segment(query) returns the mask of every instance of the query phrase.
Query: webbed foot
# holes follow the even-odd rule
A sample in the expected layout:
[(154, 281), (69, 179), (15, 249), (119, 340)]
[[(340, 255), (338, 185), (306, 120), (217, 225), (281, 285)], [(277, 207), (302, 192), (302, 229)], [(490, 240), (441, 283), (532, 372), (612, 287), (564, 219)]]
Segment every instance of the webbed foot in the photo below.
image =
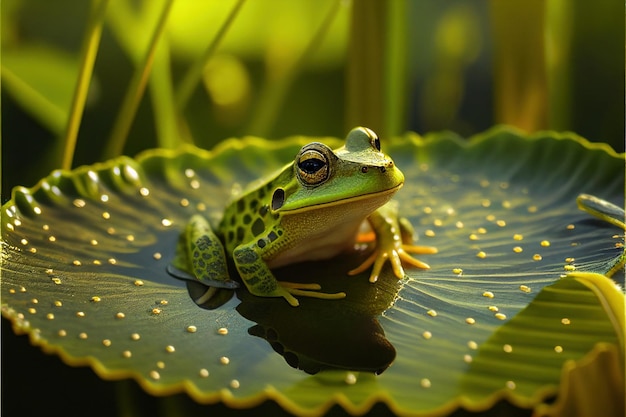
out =
[[(376, 241), (374, 252), (359, 266), (347, 273), (351, 275), (355, 275), (365, 271), (373, 265), (369, 280), (372, 284), (377, 281), (384, 264), (389, 260), (396, 278), (401, 279), (405, 277), (403, 265), (426, 269), (430, 269), (429, 265), (412, 257), (410, 254), (434, 254), (438, 252), (437, 248), (429, 246), (421, 246), (413, 245), (414, 228), (407, 219), (398, 216), (398, 204), (394, 201), (390, 201), (370, 215), (368, 219)], [(358, 236), (357, 241), (366, 241), (364, 236)], [(366, 234), (367, 240), (371, 240), (372, 234)]]
[(373, 265), (372, 271), (370, 275), (369, 281), (373, 283), (377, 281), (383, 266), (388, 261), (390, 262), (395, 276), (400, 280), (405, 276), (403, 264), (423, 269), (430, 269), (429, 265), (412, 257), (409, 253), (416, 254), (434, 254), (438, 252), (437, 248), (428, 246), (420, 246), (405, 244), (400, 244), (390, 248), (384, 249), (376, 248), (372, 254), (359, 266), (349, 271), (347, 275), (355, 275), (365, 271)]

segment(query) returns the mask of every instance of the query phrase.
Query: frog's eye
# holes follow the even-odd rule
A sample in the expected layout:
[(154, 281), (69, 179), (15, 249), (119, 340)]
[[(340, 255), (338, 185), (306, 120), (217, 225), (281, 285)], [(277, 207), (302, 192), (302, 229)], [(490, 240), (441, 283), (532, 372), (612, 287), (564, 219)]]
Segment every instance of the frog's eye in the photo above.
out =
[(304, 149), (297, 158), (296, 165), (297, 176), (304, 185), (313, 186), (321, 184), (328, 179), (330, 171), (329, 166), (329, 162), (326, 156), (321, 152), (315, 149)]

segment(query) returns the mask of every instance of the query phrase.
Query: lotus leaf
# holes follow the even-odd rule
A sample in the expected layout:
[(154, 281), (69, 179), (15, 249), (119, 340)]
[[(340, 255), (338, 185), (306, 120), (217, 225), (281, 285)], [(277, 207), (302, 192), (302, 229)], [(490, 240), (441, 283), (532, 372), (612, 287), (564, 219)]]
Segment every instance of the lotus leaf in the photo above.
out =
[[(345, 274), (368, 255), (368, 245), (333, 260), (287, 266), (276, 271), (279, 280), (319, 281), (326, 292), (346, 291), (345, 300), (301, 299), (301, 307), (291, 308), (284, 300), (253, 297), (241, 288), (226, 304), (211, 310), (195, 306), (184, 283), (165, 273), (181, 230), (191, 215), (199, 212), (215, 223), (227, 201), (248, 183), (291, 161), (301, 146), (313, 139), (297, 136), (276, 143), (257, 138), (229, 139), (211, 151), (192, 148), (147, 151), (134, 158), (122, 157), (70, 171), (56, 171), (31, 188), (18, 187), (2, 210), (2, 313), (19, 333), (28, 333), (33, 343), (62, 357), (69, 365), (88, 365), (104, 379), (134, 378), (148, 392), (159, 396), (184, 392), (200, 403), (222, 402), (231, 407), (248, 408), (270, 399), (294, 414), (321, 415), (337, 404), (352, 414), (365, 414), (378, 402), (400, 415), (446, 415), (460, 407), (474, 411), (486, 410), (503, 399), (523, 408), (544, 407), (566, 384), (570, 368), (623, 346), (623, 332), (615, 323), (625, 295), (605, 275), (623, 255), (623, 230), (577, 209), (576, 197), (583, 192), (622, 206), (624, 198), (624, 156), (571, 134), (542, 133), (527, 136), (501, 126), (465, 142), (450, 132), (420, 138), (415, 133), (383, 142), (383, 147), (405, 174), (407, 182), (397, 195), (401, 213), (414, 223), (420, 244), (436, 245), (440, 253), (420, 257), (431, 265), (431, 270), (409, 269), (407, 279), (397, 280), (387, 268), (377, 284), (368, 283), (367, 272), (353, 277)], [(623, 405), (623, 390), (612, 399)], [(324, 138), (331, 146), (341, 144), (337, 139)]]

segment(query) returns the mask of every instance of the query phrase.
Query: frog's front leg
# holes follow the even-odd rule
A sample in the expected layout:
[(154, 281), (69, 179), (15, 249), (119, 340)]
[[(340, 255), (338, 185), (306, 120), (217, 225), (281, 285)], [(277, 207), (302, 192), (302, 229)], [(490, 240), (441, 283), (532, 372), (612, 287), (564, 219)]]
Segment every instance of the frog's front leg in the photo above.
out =
[(355, 275), (364, 271), (373, 265), (372, 271), (370, 275), (370, 282), (376, 282), (385, 263), (389, 261), (396, 277), (400, 279), (404, 277), (403, 263), (423, 269), (430, 269), (429, 265), (414, 258), (410, 254), (432, 254), (437, 253), (437, 249), (429, 246), (419, 246), (413, 245), (413, 228), (408, 220), (398, 217), (398, 209), (396, 201), (391, 201), (377, 210), (369, 216), (368, 220), (376, 235), (376, 247), (373, 253), (358, 267), (348, 272), (349, 275)]
[(283, 297), (292, 306), (298, 306), (299, 302), (293, 295), (325, 299), (339, 299), (343, 298), (347, 295), (342, 292), (333, 294), (317, 292), (322, 287), (318, 284), (310, 283), (299, 283), (283, 282), (277, 281), (261, 256), (261, 251), (255, 241), (254, 243), (250, 244), (241, 245), (234, 249), (233, 256), (236, 267), (244, 283), (252, 295), (267, 297)]

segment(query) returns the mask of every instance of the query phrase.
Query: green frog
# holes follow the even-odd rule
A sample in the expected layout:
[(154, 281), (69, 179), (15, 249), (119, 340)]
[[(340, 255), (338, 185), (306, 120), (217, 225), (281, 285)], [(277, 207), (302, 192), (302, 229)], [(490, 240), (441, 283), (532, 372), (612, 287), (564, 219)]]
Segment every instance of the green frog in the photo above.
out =
[[(323, 293), (319, 284), (278, 281), (271, 270), (288, 264), (332, 258), (355, 247), (355, 242), (375, 233), (375, 250), (363, 263), (347, 273), (353, 275), (363, 272), (373, 265), (369, 280), (376, 282), (385, 263), (389, 262), (397, 279), (405, 278), (403, 264), (425, 269), (430, 267), (408, 254), (434, 254), (437, 248), (413, 245), (413, 229), (408, 220), (399, 217), (397, 204), (389, 199), (403, 186), (404, 176), (391, 159), (382, 152), (379, 137), (369, 128), (359, 127), (350, 131), (343, 146), (334, 150), (319, 142), (309, 143), (301, 148), (294, 160), (269, 179), (257, 183), (228, 205), (217, 230), (213, 230), (207, 220), (200, 215), (193, 215), (180, 237), (175, 257), (167, 271), (173, 276), (203, 284), (207, 291), (193, 300), (200, 305), (219, 295), (222, 289), (231, 290), (238, 287), (238, 282), (229, 278), (226, 254), (231, 257), (243, 283), (251, 294), (263, 297), (282, 297), (292, 306), (299, 306), (298, 297), (312, 297), (326, 299), (340, 299), (346, 296), (345, 292)], [(363, 222), (369, 224), (370, 232), (364, 233), (362, 227)]]

